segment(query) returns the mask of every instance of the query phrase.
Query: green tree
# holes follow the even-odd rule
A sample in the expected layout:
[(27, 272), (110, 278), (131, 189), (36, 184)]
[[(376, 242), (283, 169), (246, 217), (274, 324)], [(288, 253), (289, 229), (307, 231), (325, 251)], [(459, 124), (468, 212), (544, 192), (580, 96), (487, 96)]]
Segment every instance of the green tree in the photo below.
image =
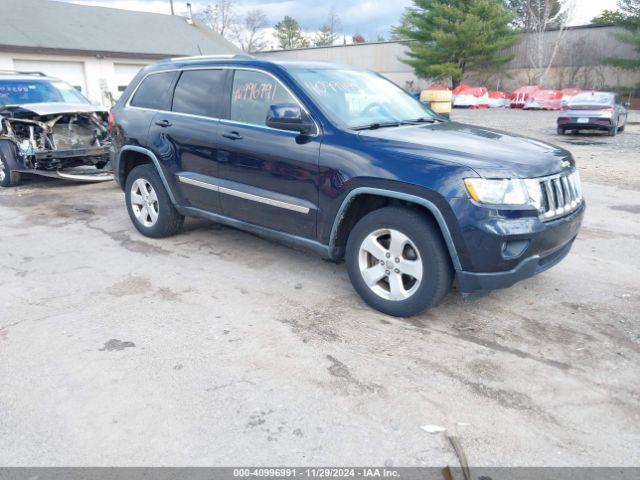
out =
[(626, 29), (626, 32), (615, 34), (620, 41), (630, 44), (637, 53), (637, 57), (632, 59), (624, 58), (610, 58), (606, 61), (615, 66), (626, 69), (640, 69), (640, 0), (618, 0), (618, 18), (616, 23)]
[(502, 52), (517, 41), (517, 35), (510, 25), (514, 17), (499, 0), (413, 0), (414, 5), (406, 10), (399, 26), (395, 28), (393, 33), (399, 38), (410, 40), (408, 58), (403, 61), (413, 67), (417, 75), (424, 78), (444, 79), (450, 78), (454, 87), (459, 84), (468, 70), (498, 70), (513, 58)]
[(275, 36), (281, 49), (291, 49), (309, 47), (309, 41), (305, 36), (298, 22), (293, 18), (289, 16), (285, 16), (283, 20), (279, 22), (275, 25)]
[(340, 28), (341, 22), (334, 8), (332, 8), (329, 13), (326, 21), (319, 30), (314, 39), (314, 45), (320, 47), (333, 45), (337, 40), (339, 36), (337, 30)]
[(602, 25), (606, 25), (617, 24), (621, 21), (621, 16), (619, 12), (607, 9), (599, 15), (595, 17), (591, 20), (591, 24)]
[(337, 34), (333, 33), (328, 25), (323, 25), (319, 30), (314, 39), (314, 45), (318, 47), (322, 47), (329, 46), (333, 45), (337, 38)]

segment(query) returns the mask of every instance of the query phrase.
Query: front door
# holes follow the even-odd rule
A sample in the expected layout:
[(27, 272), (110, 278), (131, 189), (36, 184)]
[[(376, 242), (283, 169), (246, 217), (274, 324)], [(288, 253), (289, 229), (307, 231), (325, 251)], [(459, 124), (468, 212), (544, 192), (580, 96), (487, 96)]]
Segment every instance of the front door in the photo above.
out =
[(280, 103), (301, 103), (275, 78), (263, 71), (236, 69), (232, 83), (230, 109), (228, 119), (219, 121), (218, 136), (221, 147), (218, 153), (221, 180), (219, 186), (221, 207), (224, 215), (283, 232), (311, 239), (316, 239), (316, 220), (318, 201), (318, 166), (320, 147), (320, 137), (316, 131), (314, 135), (301, 135), (296, 132), (274, 129), (266, 126), (266, 118), (270, 105)]

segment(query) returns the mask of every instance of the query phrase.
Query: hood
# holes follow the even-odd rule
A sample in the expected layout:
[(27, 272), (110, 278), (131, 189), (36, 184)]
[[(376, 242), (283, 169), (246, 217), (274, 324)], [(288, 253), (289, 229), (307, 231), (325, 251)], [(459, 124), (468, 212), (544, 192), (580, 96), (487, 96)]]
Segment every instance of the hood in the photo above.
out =
[(27, 111), (40, 116), (56, 114), (87, 113), (95, 112), (102, 113), (109, 111), (104, 107), (97, 105), (82, 103), (72, 103), (50, 102), (48, 103), (29, 103), (14, 105), (7, 105), (1, 108), (4, 110), (16, 110)]
[(569, 151), (552, 145), (532, 139), (499, 131), (476, 127), (455, 122), (399, 127), (393, 127), (362, 131), (361, 138), (365, 141), (397, 142), (396, 147), (415, 155), (457, 163), (471, 168), (481, 176), (488, 178), (532, 178), (555, 174), (574, 165), (574, 161)]

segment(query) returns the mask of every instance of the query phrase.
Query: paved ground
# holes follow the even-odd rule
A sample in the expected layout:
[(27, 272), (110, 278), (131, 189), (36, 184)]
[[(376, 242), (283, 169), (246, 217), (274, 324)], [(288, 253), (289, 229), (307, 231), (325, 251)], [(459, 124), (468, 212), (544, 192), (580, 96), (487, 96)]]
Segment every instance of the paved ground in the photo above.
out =
[[(621, 137), (579, 137), (592, 145), (572, 146), (582, 170), (589, 210), (573, 252), (561, 265), (542, 275), (471, 304), (452, 292), (440, 307), (410, 321), (386, 317), (364, 306), (350, 287), (345, 268), (244, 233), (198, 221), (190, 221), (184, 234), (162, 241), (147, 240), (134, 232), (123, 206), (123, 195), (112, 183), (89, 187), (36, 179), (15, 190), (0, 190), (0, 327), (0, 465), (395, 465), (457, 465), (455, 456), (444, 435), (424, 432), (422, 424), (440, 425), (459, 437), (471, 465), (638, 465), (640, 456), (640, 195), (638, 177), (640, 125), (632, 125)], [(553, 140), (552, 113), (455, 112), (454, 116)]]

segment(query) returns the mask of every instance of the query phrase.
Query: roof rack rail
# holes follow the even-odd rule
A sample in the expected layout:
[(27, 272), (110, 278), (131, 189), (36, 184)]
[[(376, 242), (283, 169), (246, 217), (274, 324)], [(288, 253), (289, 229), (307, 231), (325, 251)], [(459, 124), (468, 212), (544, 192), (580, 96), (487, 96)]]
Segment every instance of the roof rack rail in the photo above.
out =
[(44, 77), (48, 76), (44, 73), (39, 71), (20, 71), (4, 69), (0, 69), (0, 74), (5, 74), (26, 75), (35, 75), (43, 77)]
[(212, 55), (202, 55), (192, 56), (174, 57), (169, 60), (175, 61), (182, 60), (191, 60), (214, 59), (253, 59), (256, 57), (246, 54), (216, 54)]

